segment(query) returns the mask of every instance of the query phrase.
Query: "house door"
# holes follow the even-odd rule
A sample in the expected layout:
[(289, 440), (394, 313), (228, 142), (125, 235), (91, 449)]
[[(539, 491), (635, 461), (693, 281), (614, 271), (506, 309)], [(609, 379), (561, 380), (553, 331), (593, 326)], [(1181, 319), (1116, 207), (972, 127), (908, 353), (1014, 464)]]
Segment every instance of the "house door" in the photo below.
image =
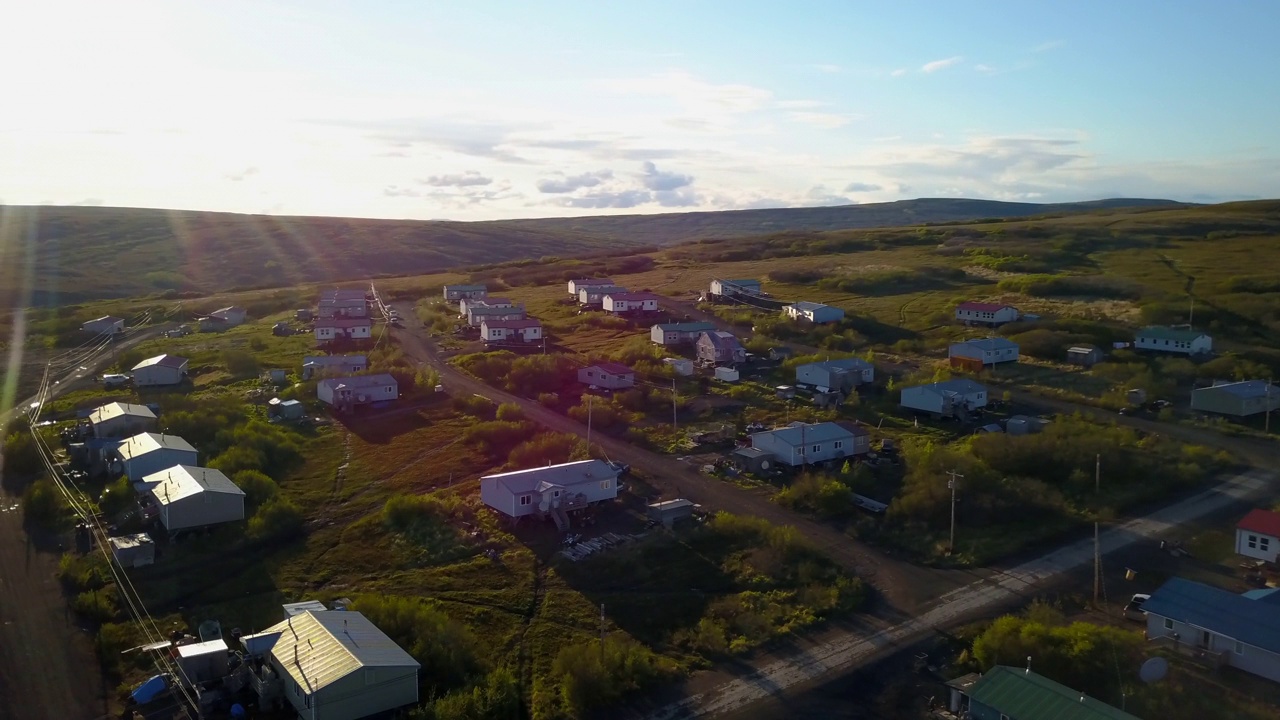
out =
[(1211, 648), (1211, 633), (1206, 630), (1202, 630), (1200, 634), (1200, 647), (1207, 649)]

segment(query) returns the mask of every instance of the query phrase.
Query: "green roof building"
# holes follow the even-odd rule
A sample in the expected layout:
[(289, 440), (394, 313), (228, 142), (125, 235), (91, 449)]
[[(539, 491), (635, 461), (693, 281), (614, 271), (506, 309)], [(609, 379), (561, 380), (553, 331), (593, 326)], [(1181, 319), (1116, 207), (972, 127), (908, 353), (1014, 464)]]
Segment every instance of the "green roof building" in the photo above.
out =
[(1149, 326), (1138, 331), (1135, 336), (1134, 349), (1190, 355), (1206, 354), (1212, 352), (1212, 339), (1208, 334), (1187, 328), (1174, 328), (1163, 326)]
[(971, 676), (949, 683), (953, 689), (952, 711), (966, 708), (974, 720), (1141, 720), (1135, 716), (1029, 670), (997, 665), (975, 681)]

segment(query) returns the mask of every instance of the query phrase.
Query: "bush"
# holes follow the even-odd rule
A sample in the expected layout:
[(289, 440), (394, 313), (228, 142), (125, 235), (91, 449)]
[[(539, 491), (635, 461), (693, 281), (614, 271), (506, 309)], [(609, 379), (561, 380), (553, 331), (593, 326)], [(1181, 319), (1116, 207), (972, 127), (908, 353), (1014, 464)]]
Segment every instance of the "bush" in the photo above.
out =
[(562, 648), (552, 665), (550, 683), (558, 684), (560, 705), (566, 715), (575, 718), (582, 717), (596, 709), (612, 706), (629, 694), (648, 687), (674, 675), (677, 668), (670, 661), (660, 657), (630, 638), (614, 635), (606, 639), (603, 649), (595, 642), (573, 645)]
[(35, 439), (28, 430), (17, 428), (6, 438), (2, 452), (3, 458), (3, 467), (6, 477), (22, 477), (44, 472), (45, 468)]
[(273, 479), (258, 470), (241, 470), (231, 477), (232, 482), (244, 492), (246, 497), (245, 502), (247, 510), (250, 514), (264, 503), (276, 496), (279, 491), (279, 487)]
[(459, 690), (439, 698), (425, 706), (419, 714), (412, 717), (424, 720), (520, 720), (523, 716), (522, 692), (516, 676), (508, 668), (500, 668), (488, 673), (483, 684), (466, 690)]
[(540, 434), (521, 443), (511, 450), (507, 457), (507, 466), (517, 469), (541, 466), (591, 458), (585, 440), (571, 434), (549, 432)]
[(264, 503), (249, 521), (246, 535), (251, 539), (260, 541), (288, 539), (296, 536), (302, 532), (305, 519), (302, 509), (295, 503), (284, 496), (277, 495)]
[(417, 598), (377, 595), (361, 595), (355, 599), (352, 609), (361, 612), (381, 630), (422, 664), (418, 677), (440, 690), (447, 690), (463, 686), (480, 670), (480, 663), (474, 653), (475, 640), (465, 626), (449, 617), (436, 602)]
[(235, 348), (224, 350), (221, 355), (222, 364), (226, 366), (229, 373), (237, 379), (242, 379), (256, 377), (259, 371), (259, 365), (253, 354), (247, 351)]
[(215, 440), (215, 447), (223, 450), (208, 464), (229, 476), (247, 470), (259, 471), (273, 477), (282, 477), (303, 463), (304, 457), (296, 436), (293, 432), (260, 420), (253, 420), (242, 426), (219, 432)]
[(805, 474), (798, 478), (789, 486), (778, 493), (776, 498), (779, 503), (792, 509), (826, 518), (846, 517), (854, 511), (853, 493), (847, 486), (836, 479), (815, 474)]
[(1037, 671), (1075, 689), (1097, 696), (1105, 696), (1114, 692), (1115, 666), (1136, 667), (1143, 653), (1143, 638), (1139, 632), (1110, 626), (1099, 626), (1077, 621), (1065, 626), (1049, 626), (1024, 617), (1005, 616), (998, 619), (974, 640), (972, 651), (974, 659), (984, 671), (996, 665), (1031, 656)]
[(24, 516), (29, 520), (50, 529), (58, 528), (66, 521), (69, 508), (65, 499), (59, 491), (50, 480), (40, 479), (28, 486), (23, 495), (23, 506)]
[(475, 424), (467, 428), (463, 434), (464, 441), (475, 444), (491, 458), (498, 459), (506, 457), (513, 448), (536, 435), (539, 427), (531, 422), (494, 420)]
[(120, 613), (116, 600), (116, 593), (112, 586), (80, 593), (72, 600), (71, 605), (72, 610), (81, 616), (93, 622), (100, 623), (112, 620)]
[(107, 559), (99, 553), (93, 553), (81, 556), (73, 553), (66, 553), (59, 560), (59, 577), (70, 588), (77, 591), (87, 591), (101, 589), (114, 579)]
[(503, 403), (497, 407), (496, 418), (498, 421), (511, 422), (523, 421), (525, 418), (524, 412), (520, 405), (513, 403)]
[(492, 402), (485, 398), (468, 394), (453, 397), (452, 404), (457, 412), (471, 415), (482, 420), (491, 420), (495, 417), (496, 407)]
[(130, 507), (133, 503), (134, 491), (126, 477), (122, 477), (108, 484), (100, 497), (99, 508), (107, 517), (113, 517)]

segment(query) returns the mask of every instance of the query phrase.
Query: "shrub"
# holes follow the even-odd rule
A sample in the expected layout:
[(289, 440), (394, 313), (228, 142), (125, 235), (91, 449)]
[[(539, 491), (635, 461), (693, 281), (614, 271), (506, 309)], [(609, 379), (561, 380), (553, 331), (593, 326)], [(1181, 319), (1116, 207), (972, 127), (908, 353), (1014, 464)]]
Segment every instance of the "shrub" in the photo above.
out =
[(490, 457), (496, 459), (505, 457), (513, 448), (536, 435), (538, 431), (538, 426), (528, 421), (511, 421), (495, 420), (475, 424), (467, 428), (462, 435), (466, 442), (475, 444)]
[(241, 470), (231, 477), (233, 483), (245, 492), (247, 510), (251, 513), (267, 501), (276, 496), (279, 491), (279, 487), (273, 479), (258, 470)]
[(847, 516), (854, 510), (852, 491), (847, 486), (836, 479), (815, 474), (805, 474), (777, 494), (776, 499), (780, 504), (793, 509), (827, 518), (835, 518)]
[(485, 398), (469, 394), (465, 395), (454, 396), (452, 403), (455, 410), (461, 413), (468, 414), (483, 420), (491, 420), (495, 417), (496, 407), (492, 402)]
[(253, 354), (244, 350), (231, 348), (223, 351), (221, 355), (221, 360), (231, 375), (238, 379), (251, 378), (256, 376), (259, 371), (259, 365)]
[(297, 536), (303, 529), (305, 519), (302, 509), (295, 503), (282, 495), (277, 495), (263, 504), (249, 521), (247, 531), (248, 538), (260, 541), (288, 539)]
[(420, 717), (424, 720), (519, 720), (523, 714), (522, 692), (516, 676), (508, 668), (499, 668), (487, 674), (484, 683), (467, 690), (459, 690), (439, 698), (424, 707), (420, 714), (412, 717)]
[(650, 686), (675, 674), (674, 664), (659, 656), (630, 638), (614, 635), (606, 639), (603, 649), (595, 642), (572, 645), (561, 649), (551, 667), (551, 682), (559, 684), (559, 698), (562, 708), (569, 717), (581, 717), (596, 709), (611, 706), (627, 695)]
[(497, 407), (496, 418), (498, 421), (511, 422), (523, 421), (525, 418), (524, 412), (520, 405), (513, 403), (503, 403)]
[(590, 458), (589, 453), (584, 440), (575, 435), (563, 433), (542, 433), (521, 443), (511, 450), (507, 457), (508, 466), (514, 468), (529, 468)]
[(122, 477), (108, 484), (101, 495), (99, 505), (101, 511), (108, 517), (114, 516), (130, 507), (133, 502), (134, 491), (126, 477)]
[(70, 606), (74, 612), (93, 622), (102, 623), (113, 619), (120, 613), (116, 601), (116, 594), (114, 588), (108, 587), (79, 593), (72, 601)]
[(40, 479), (28, 486), (23, 495), (23, 511), (26, 518), (47, 528), (58, 528), (65, 522), (69, 508), (64, 497), (50, 480)]
[(275, 477), (285, 476), (303, 462), (302, 450), (293, 432), (260, 420), (253, 420), (243, 426), (219, 432), (215, 440), (215, 447), (223, 450), (208, 464), (230, 476), (245, 470), (256, 470)]
[(112, 579), (112, 574), (106, 558), (99, 553), (93, 553), (81, 556), (73, 553), (66, 553), (59, 560), (59, 578), (71, 588), (77, 591), (86, 591), (100, 589), (106, 586)]
[(465, 626), (449, 617), (436, 602), (417, 598), (379, 595), (361, 595), (355, 599), (352, 609), (362, 612), (366, 617), (417, 660), (422, 666), (418, 676), (441, 691), (463, 686), (480, 668), (480, 663), (474, 653), (475, 640)]
[(5, 474), (10, 477), (33, 475), (44, 471), (44, 465), (35, 439), (27, 429), (15, 428), (13, 432), (6, 438), (2, 453)]

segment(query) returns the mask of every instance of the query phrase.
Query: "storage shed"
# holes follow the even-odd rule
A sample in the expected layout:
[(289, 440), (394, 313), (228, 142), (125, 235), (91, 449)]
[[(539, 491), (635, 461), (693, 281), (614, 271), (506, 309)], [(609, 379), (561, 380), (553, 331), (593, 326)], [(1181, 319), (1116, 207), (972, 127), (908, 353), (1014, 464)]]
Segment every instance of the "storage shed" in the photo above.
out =
[(737, 449), (730, 453), (729, 458), (737, 468), (743, 471), (755, 474), (759, 474), (773, 469), (777, 464), (775, 456), (766, 450), (754, 447), (746, 447)]
[(676, 499), (652, 503), (647, 506), (647, 513), (650, 518), (659, 522), (668, 529), (672, 528), (676, 521), (691, 517), (696, 506), (692, 501), (685, 499)]
[(123, 332), (125, 325), (125, 319), (112, 316), (105, 316), (82, 323), (81, 330), (96, 335), (113, 334)]
[(132, 368), (132, 374), (135, 386), (139, 387), (177, 385), (186, 380), (188, 365), (188, 359), (166, 354), (162, 354), (143, 360)]
[(689, 376), (693, 375), (694, 369), (693, 361), (685, 358), (664, 358), (663, 363), (671, 368), (676, 375), (683, 376)]
[(155, 558), (155, 543), (147, 533), (140, 533), (109, 538), (112, 552), (118, 563), (124, 567), (140, 567), (152, 564)]
[(244, 519), (244, 492), (219, 470), (188, 465), (178, 465), (145, 477), (141, 480), (159, 508), (159, 519), (166, 529), (172, 531), (211, 526)]
[(739, 371), (733, 368), (722, 366), (717, 366), (714, 371), (714, 375), (715, 379), (725, 382), (736, 382), (740, 379), (740, 375)]
[(1090, 367), (1099, 362), (1103, 359), (1103, 353), (1101, 349), (1095, 346), (1089, 345), (1084, 346), (1074, 346), (1067, 349), (1067, 362), (1071, 364)]
[(178, 663), (187, 679), (193, 683), (201, 683), (225, 677), (228, 673), (229, 648), (224, 640), (220, 638), (204, 642), (177, 646)]

